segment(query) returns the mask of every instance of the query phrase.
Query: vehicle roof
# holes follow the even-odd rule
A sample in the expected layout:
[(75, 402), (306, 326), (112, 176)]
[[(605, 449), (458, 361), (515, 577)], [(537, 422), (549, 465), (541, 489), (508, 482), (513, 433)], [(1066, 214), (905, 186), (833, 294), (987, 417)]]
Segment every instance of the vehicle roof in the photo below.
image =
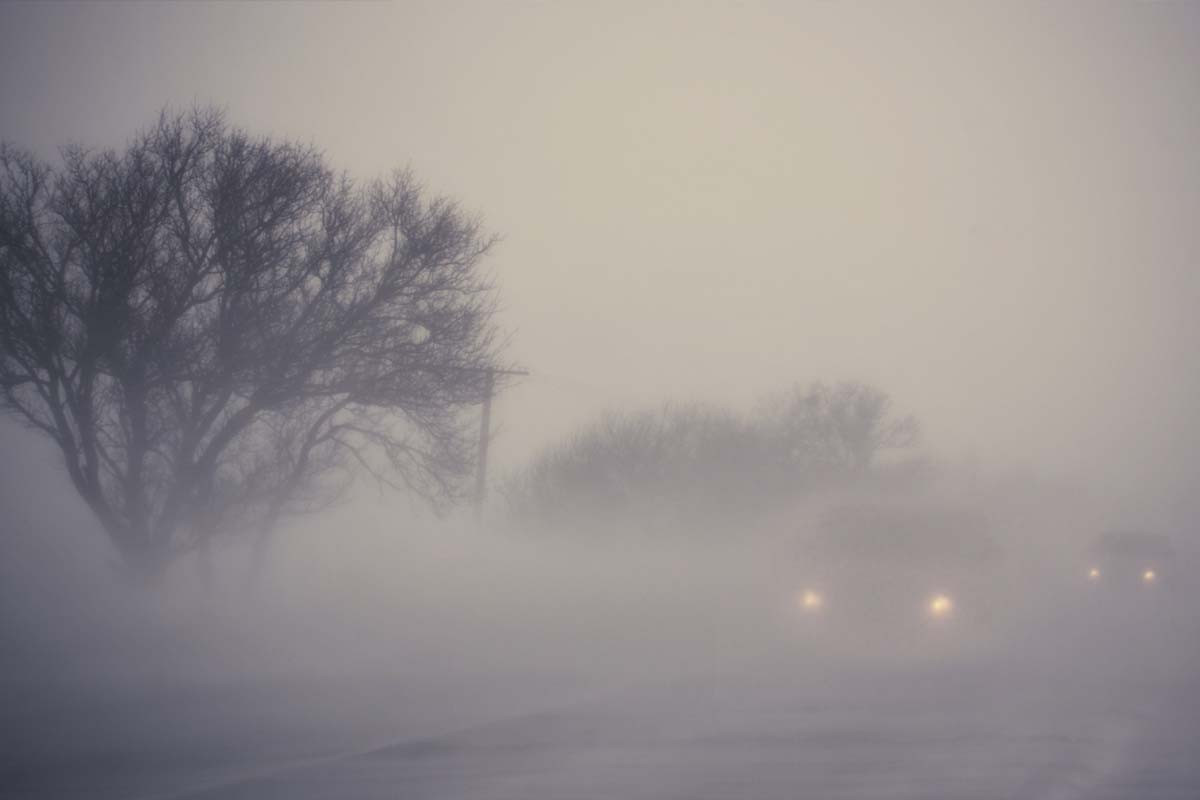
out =
[(815, 534), (807, 543), (807, 549), (822, 554), (857, 559), (883, 559), (913, 562), (941, 561), (980, 562), (990, 561), (1001, 555), (1001, 549), (991, 534), (987, 519), (981, 514), (959, 508), (923, 505), (879, 504), (860, 504), (834, 507), (820, 517)]
[(1126, 529), (1105, 531), (1096, 537), (1090, 549), (1094, 554), (1113, 557), (1128, 558), (1171, 558), (1175, 552), (1169, 537), (1161, 534)]

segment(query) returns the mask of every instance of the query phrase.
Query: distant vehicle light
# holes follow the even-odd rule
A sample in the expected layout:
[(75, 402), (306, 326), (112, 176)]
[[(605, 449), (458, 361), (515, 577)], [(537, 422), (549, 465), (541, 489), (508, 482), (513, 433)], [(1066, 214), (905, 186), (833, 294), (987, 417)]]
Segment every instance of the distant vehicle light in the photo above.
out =
[(929, 600), (928, 609), (930, 615), (936, 618), (944, 618), (950, 615), (953, 610), (953, 603), (950, 597), (944, 594), (936, 594)]
[(798, 602), (801, 608), (806, 611), (813, 612), (822, 608), (824, 604), (824, 599), (821, 594), (813, 590), (806, 590), (799, 595)]
[(1157, 577), (1156, 572), (1152, 569), (1146, 569), (1142, 575), (1143, 581), (1147, 583), (1151, 583), (1155, 581)]
[(1089, 570), (1088, 575), (1089, 580), (1097, 580), (1101, 577), (1101, 573), (1099, 569), (1094, 567)]

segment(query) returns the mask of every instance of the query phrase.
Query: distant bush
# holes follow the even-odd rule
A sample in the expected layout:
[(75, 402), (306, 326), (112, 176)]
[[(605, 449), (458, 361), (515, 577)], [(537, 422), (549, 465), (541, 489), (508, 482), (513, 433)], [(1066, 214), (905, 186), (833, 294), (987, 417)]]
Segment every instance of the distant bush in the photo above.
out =
[(845, 383), (831, 387), (817, 383), (768, 398), (751, 415), (742, 416), (722, 408), (699, 405), (667, 406), (657, 410), (606, 414), (564, 441), (545, 449), (523, 470), (511, 477), (502, 489), (516, 520), (571, 527), (618, 522), (626, 527), (700, 525), (775, 507), (819, 485), (865, 478), (880, 451), (913, 447), (919, 430), (913, 417), (892, 417), (889, 395), (865, 384)]

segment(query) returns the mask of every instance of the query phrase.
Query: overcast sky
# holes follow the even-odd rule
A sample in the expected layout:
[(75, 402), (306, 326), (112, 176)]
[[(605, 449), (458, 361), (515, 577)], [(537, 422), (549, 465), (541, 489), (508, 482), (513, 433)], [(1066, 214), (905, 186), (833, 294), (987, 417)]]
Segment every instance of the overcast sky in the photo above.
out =
[(435, 190), (456, 196), (505, 238), (490, 263), (503, 294), (502, 325), (514, 334), (511, 355), (536, 375), (499, 401), (498, 468), (508, 468), (602, 408), (675, 399), (749, 404), (755, 396), (795, 381), (854, 377), (876, 382), (924, 421), (931, 450), (1004, 464), (1024, 463), (1138, 491), (1145, 501), (1185, 503), (1197, 478), (1200, 395), (1195, 307), (1200, 296), (1200, 4), (1180, 2), (1054, 4), (630, 3), (91, 3), (0, 4), (0, 137), (51, 157), (62, 142), (117, 146), (166, 104), (216, 103), (241, 127), (316, 143), (333, 163), (365, 178), (408, 164)]

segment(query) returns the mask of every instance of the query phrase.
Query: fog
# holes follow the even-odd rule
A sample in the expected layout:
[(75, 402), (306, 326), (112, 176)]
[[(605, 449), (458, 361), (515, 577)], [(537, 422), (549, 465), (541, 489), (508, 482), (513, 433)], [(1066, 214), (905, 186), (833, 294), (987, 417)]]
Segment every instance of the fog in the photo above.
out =
[[(155, 581), (133, 579), (47, 437), (0, 416), (0, 795), (18, 797), (981, 797), (1193, 797), (1200, 788), (1200, 629), (1192, 612), (1200, 598), (1200, 443), (1195, 210), (1200, 202), (1200, 7), (1186, 3), (1041, 4), (511, 3), (76, 3), (0, 4), (0, 140), (54, 162), (64, 144), (120, 149), (164, 109), (216, 106), (246, 131), (308, 143), (359, 182), (408, 166), (427, 190), (452, 197), (501, 239), (480, 266), (495, 286), (504, 363), (529, 372), (501, 382), (493, 403), (486, 501), (435, 512), (419, 497), (361, 473), (337, 505), (284, 520), (258, 570), (252, 530), (231, 533), (177, 560)], [(868, 454), (801, 456), (832, 418), (788, 417), (781, 399), (816, 385), (876, 387), (888, 400), (879, 422), (903, 421)], [(621, 430), (646, 423), (662, 437), (654, 456), (587, 446), (589, 432)], [(475, 436), (477, 403), (457, 420)]]

